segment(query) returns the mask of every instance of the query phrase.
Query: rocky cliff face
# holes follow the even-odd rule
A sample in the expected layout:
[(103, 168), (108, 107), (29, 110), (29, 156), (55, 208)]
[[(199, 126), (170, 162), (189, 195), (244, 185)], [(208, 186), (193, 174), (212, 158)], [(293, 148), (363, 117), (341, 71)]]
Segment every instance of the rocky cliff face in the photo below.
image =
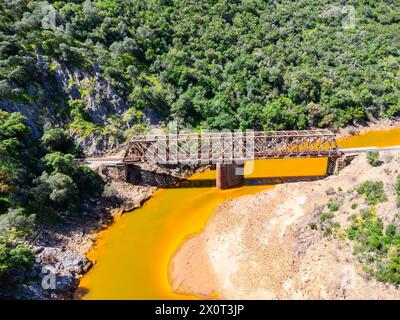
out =
[[(28, 84), (28, 92), (31, 97), (30, 102), (22, 102), (14, 101), (5, 97), (0, 97), (0, 108), (8, 112), (19, 112), (27, 118), (27, 123), (32, 129), (32, 133), (35, 137), (39, 137), (45, 125), (70, 127), (69, 124), (74, 121), (75, 115), (71, 114), (73, 103), (78, 101), (86, 116), (87, 120), (93, 129), (84, 135), (71, 129), (72, 135), (88, 155), (98, 155), (109, 149), (117, 148), (124, 140), (123, 134), (115, 135), (102, 132), (101, 128), (110, 124), (113, 118), (122, 116), (128, 109), (127, 105), (124, 100), (117, 92), (111, 83), (103, 76), (102, 72), (96, 63), (82, 68), (67, 66), (57, 61), (48, 62), (36, 48), (35, 52), (37, 67), (40, 77), (40, 83)], [(127, 123), (118, 129), (124, 130), (134, 123)], [(152, 113), (151, 124), (155, 121)]]
[[(108, 124), (110, 115), (121, 115), (127, 110), (127, 106), (123, 100), (117, 93), (112, 84), (103, 77), (99, 68), (95, 62), (90, 69), (85, 70), (81, 70), (77, 68), (69, 69), (56, 62), (55, 61), (56, 66), (54, 74), (59, 86), (60, 90), (68, 94), (69, 98), (72, 100), (83, 99), (85, 103), (85, 109), (94, 123), (103, 124)], [(84, 88), (86, 92), (83, 96), (78, 88)]]

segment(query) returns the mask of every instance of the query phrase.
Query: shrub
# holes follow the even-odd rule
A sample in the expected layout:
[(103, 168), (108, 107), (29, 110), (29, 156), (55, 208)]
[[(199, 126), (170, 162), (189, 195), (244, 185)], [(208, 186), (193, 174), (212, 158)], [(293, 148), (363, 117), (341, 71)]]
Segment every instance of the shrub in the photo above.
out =
[(379, 152), (373, 151), (369, 151), (367, 154), (367, 160), (370, 165), (374, 167), (380, 166), (382, 163), (379, 158)]
[(329, 236), (333, 235), (331, 234), (333, 233), (331, 228), (326, 228), (324, 232), (324, 236), (328, 237)]
[(74, 158), (71, 154), (63, 154), (60, 152), (51, 152), (53, 153), (48, 153), (43, 159), (43, 161), (46, 167), (46, 169), (48, 173), (59, 172), (67, 175), (71, 175), (75, 174), (78, 168), (78, 164), (76, 162)]
[(398, 175), (396, 179), (396, 185), (395, 187), (397, 195), (400, 195), (400, 175)]
[(36, 186), (32, 191), (32, 197), (39, 200), (34, 206), (40, 208), (51, 207), (55, 209), (65, 209), (69, 208), (76, 211), (80, 209), (80, 203), (91, 196), (102, 191), (102, 179), (98, 174), (85, 165), (79, 165), (71, 154), (63, 154), (60, 152), (53, 152), (46, 155), (43, 159), (46, 169), (39, 178), (35, 179)]
[(111, 200), (115, 199), (117, 197), (118, 193), (113, 184), (112, 183), (110, 184), (105, 185), (102, 195), (102, 197), (106, 199)]
[(35, 219), (35, 215), (29, 215), (25, 213), (23, 209), (9, 209), (7, 213), (0, 216), (0, 238), (9, 238), (10, 235), (15, 235), (20, 236), (25, 234), (29, 232), (33, 227)]
[(54, 128), (52, 129), (46, 130), (40, 140), (42, 145), (45, 150), (49, 152), (53, 152), (58, 151), (64, 153), (68, 153), (69, 150), (71, 146), (71, 141), (72, 139), (67, 135), (63, 129), (58, 128)]
[(373, 215), (372, 211), (370, 210), (365, 210), (367, 211), (363, 211), (361, 214), (362, 218), (365, 220), (370, 219)]
[[(0, 240), (0, 275), (3, 275), (18, 266), (23, 266), (28, 269), (32, 267), (35, 257), (31, 250), (25, 246), (21, 244), (15, 245), (9, 241)], [(1, 288), (1, 281), (0, 286)]]
[(397, 232), (397, 226), (393, 224), (389, 224), (386, 229), (386, 235), (391, 238), (394, 238), (396, 236)]
[(333, 212), (335, 212), (339, 210), (341, 206), (341, 205), (342, 204), (337, 201), (335, 201), (331, 200), (328, 204), (328, 206), (327, 204), (329, 210)]
[(332, 219), (334, 215), (333, 214), (332, 212), (323, 212), (320, 214), (320, 218), (321, 222), (324, 222)]
[(376, 204), (380, 203), (385, 202), (388, 200), (384, 191), (383, 185), (383, 181), (366, 181), (357, 186), (356, 191), (360, 194), (365, 195), (367, 202), (371, 204)]
[(73, 176), (74, 181), (77, 185), (79, 190), (80, 196), (81, 199), (85, 199), (93, 195), (97, 192), (101, 193), (103, 188), (103, 182), (100, 176), (94, 171), (89, 167), (85, 165), (82, 165), (77, 168), (76, 172)]
[(7, 195), (0, 195), (0, 215), (5, 213), (10, 206), (11, 205), (10, 201), (10, 197)]
[(351, 209), (355, 210), (358, 206), (358, 205), (354, 203), (351, 205)]
[(76, 208), (77, 200), (79, 196), (77, 187), (72, 178), (65, 174), (58, 172), (54, 173), (50, 175), (46, 172), (45, 172), (35, 181), (37, 185), (33, 190), (33, 194), (39, 201), (42, 206), (47, 206), (53, 204), (57, 208), (61, 209), (65, 209), (69, 206)]
[(339, 222), (335, 222), (334, 224), (333, 222), (333, 227), (335, 230), (339, 230), (340, 228), (340, 223)]
[(363, 270), (372, 275), (379, 281), (392, 283), (396, 285), (400, 285), (400, 237), (395, 224), (390, 224), (385, 228), (382, 221), (377, 217), (374, 210), (362, 213), (363, 219), (354, 218), (351, 225), (347, 230), (347, 237), (354, 242), (354, 252), (363, 265)]

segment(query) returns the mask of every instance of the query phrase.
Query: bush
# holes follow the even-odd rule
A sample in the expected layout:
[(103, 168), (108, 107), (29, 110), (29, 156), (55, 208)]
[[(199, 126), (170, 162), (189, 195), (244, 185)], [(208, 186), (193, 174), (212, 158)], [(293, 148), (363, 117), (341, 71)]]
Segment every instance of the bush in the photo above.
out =
[(10, 197), (6, 195), (0, 195), (0, 215), (5, 213), (10, 206), (11, 205), (10, 201)]
[(63, 154), (60, 152), (53, 152), (46, 155), (43, 159), (46, 170), (40, 177), (35, 180), (36, 185), (32, 192), (32, 197), (39, 200), (39, 203), (33, 204), (37, 209), (44, 208), (49, 206), (55, 209), (65, 209), (69, 208), (76, 211), (80, 210), (80, 203), (89, 197), (94, 195), (98, 192), (102, 192), (102, 181), (100, 176), (86, 165), (79, 165), (71, 154)]
[[(1, 276), (10, 271), (14, 268), (20, 266), (30, 269), (33, 264), (35, 259), (34, 255), (31, 250), (22, 244), (16, 245), (10, 242), (6, 241), (0, 239), (0, 276)], [(1, 286), (1, 280), (0, 282), (0, 288)]]
[(26, 234), (33, 228), (35, 219), (35, 215), (29, 215), (25, 213), (23, 209), (9, 209), (7, 213), (0, 216), (0, 238), (8, 238), (11, 236), (21, 236)]
[(370, 210), (365, 210), (367, 211), (363, 211), (361, 214), (362, 218), (365, 220), (370, 219), (373, 215), (372, 211)]
[(317, 224), (313, 223), (311, 223), (309, 224), (308, 225), (311, 230), (318, 230), (318, 228)]
[(69, 153), (78, 158), (83, 157), (83, 152), (81, 147), (75, 143), (71, 136), (66, 133), (64, 129), (58, 128), (53, 128), (45, 131), (43, 135), (40, 140), (43, 148), (48, 152), (59, 152), (68, 154)]
[(329, 210), (333, 212), (335, 212), (339, 210), (341, 206), (341, 204), (337, 201), (335, 201), (331, 200), (328, 204), (328, 206), (327, 204)]
[(389, 224), (386, 229), (386, 235), (391, 238), (394, 238), (396, 236), (397, 232), (397, 226), (393, 224)]
[(323, 212), (320, 214), (320, 218), (321, 222), (323, 222), (331, 220), (333, 217), (334, 216), (332, 212)]
[(356, 191), (360, 194), (365, 195), (367, 202), (371, 204), (376, 204), (380, 203), (385, 202), (388, 200), (384, 191), (383, 185), (383, 181), (367, 181), (357, 186)]
[(78, 165), (74, 158), (72, 154), (64, 154), (60, 152), (52, 152), (54, 153), (49, 153), (44, 156), (43, 161), (46, 167), (46, 171), (49, 173), (58, 172), (68, 175), (74, 175), (78, 169)]
[(73, 178), (78, 187), (79, 191), (80, 197), (83, 200), (99, 192), (99, 194), (102, 192), (103, 182), (100, 176), (94, 171), (89, 167), (85, 165), (82, 165), (77, 168), (76, 172), (73, 176)]
[(355, 218), (350, 226), (347, 230), (347, 237), (354, 242), (355, 253), (362, 264), (364, 270), (375, 277), (379, 281), (392, 283), (396, 285), (400, 285), (400, 236), (397, 230), (398, 226), (394, 224), (390, 224), (385, 228), (382, 221), (377, 216), (373, 210), (362, 214), (362, 219)]
[(113, 184), (112, 183), (110, 184), (105, 185), (102, 195), (102, 197), (109, 200), (113, 200), (113, 199), (117, 198), (118, 193)]
[(382, 163), (379, 158), (379, 152), (371, 151), (370, 150), (367, 154), (367, 160), (370, 165), (374, 167), (380, 166)]
[(70, 207), (75, 209), (79, 198), (79, 191), (76, 185), (71, 177), (65, 174), (58, 172), (53, 173), (49, 175), (46, 171), (35, 181), (37, 185), (33, 190), (33, 195), (40, 201), (42, 206), (48, 206), (49, 204), (53, 204), (55, 208), (61, 209), (65, 209)]

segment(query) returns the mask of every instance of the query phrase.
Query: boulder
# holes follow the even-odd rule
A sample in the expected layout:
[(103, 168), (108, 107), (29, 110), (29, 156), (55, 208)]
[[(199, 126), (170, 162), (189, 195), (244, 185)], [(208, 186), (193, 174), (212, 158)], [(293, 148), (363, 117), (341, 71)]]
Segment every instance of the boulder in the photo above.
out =
[(40, 282), (33, 282), (28, 284), (24, 284), (18, 287), (17, 293), (15, 294), (15, 298), (19, 300), (21, 299), (38, 300), (45, 300), (49, 299), (50, 293), (50, 291), (46, 290), (44, 290)]
[(76, 252), (71, 252), (64, 256), (61, 261), (59, 267), (61, 270), (78, 274), (82, 274), (88, 271), (92, 265), (91, 261), (86, 258), (85, 256), (80, 254)]
[(78, 284), (78, 280), (70, 273), (65, 275), (59, 275), (59, 273), (56, 277), (56, 287), (55, 291), (58, 292), (65, 292), (69, 291), (74, 290), (76, 289)]

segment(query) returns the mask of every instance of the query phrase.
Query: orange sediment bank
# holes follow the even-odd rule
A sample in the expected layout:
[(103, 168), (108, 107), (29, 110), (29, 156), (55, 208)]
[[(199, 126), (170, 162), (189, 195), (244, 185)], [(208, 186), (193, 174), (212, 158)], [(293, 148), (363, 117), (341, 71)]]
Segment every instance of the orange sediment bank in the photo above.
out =
[[(240, 188), (219, 191), (210, 183), (215, 177), (215, 172), (210, 170), (194, 175), (180, 187), (158, 190), (151, 199), (147, 201), (143, 207), (121, 217), (108, 229), (102, 233), (96, 246), (88, 255), (90, 259), (96, 260), (96, 264), (90, 272), (82, 278), (77, 294), (85, 299), (192, 299), (197, 297), (175, 294), (172, 290), (168, 280), (168, 268), (170, 260), (174, 253), (187, 238), (201, 231), (209, 218), (222, 201), (244, 195), (252, 194), (273, 187), (273, 183), (267, 186), (262, 178), (270, 178), (318, 176), (325, 175), (327, 159), (295, 159), (261, 160), (255, 161), (252, 173), (246, 176), (246, 185)], [(343, 139), (338, 142), (341, 147), (386, 146), (395, 145), (400, 145), (400, 128), (388, 131), (376, 131)], [(246, 168), (251, 169), (252, 163), (248, 163)]]

